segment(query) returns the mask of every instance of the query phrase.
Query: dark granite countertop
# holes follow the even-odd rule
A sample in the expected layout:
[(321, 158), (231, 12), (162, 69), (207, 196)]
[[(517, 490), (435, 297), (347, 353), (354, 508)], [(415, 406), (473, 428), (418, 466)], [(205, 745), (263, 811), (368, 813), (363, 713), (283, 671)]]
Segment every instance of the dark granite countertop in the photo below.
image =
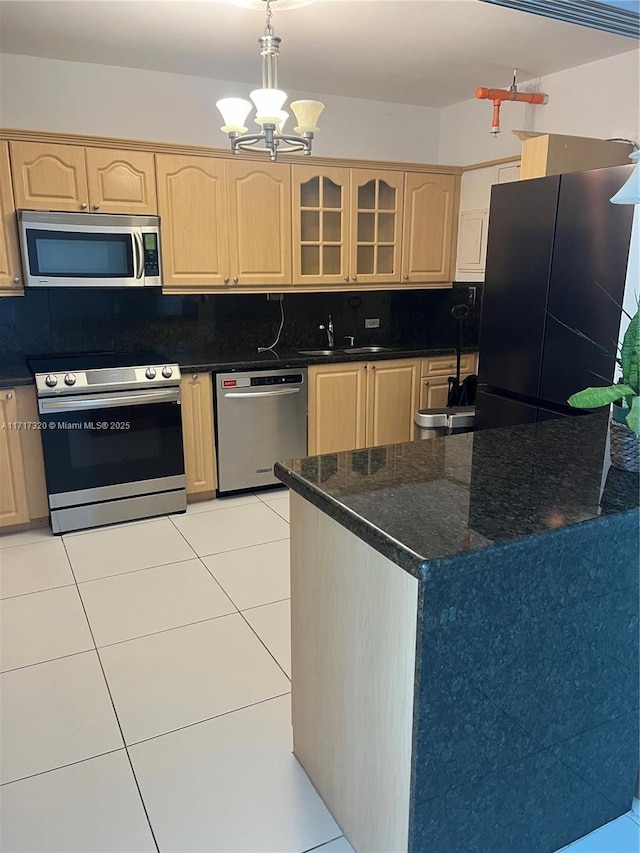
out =
[(33, 384), (33, 377), (25, 361), (16, 361), (14, 362), (4, 363), (0, 364), (0, 388), (7, 388), (31, 384)]
[[(427, 357), (441, 355), (453, 355), (455, 351), (450, 348), (443, 349), (411, 348), (394, 347), (379, 353), (352, 353), (347, 350), (336, 349), (331, 355), (319, 356), (301, 355), (298, 349), (288, 346), (282, 346), (273, 351), (258, 353), (254, 347), (231, 352), (212, 349), (206, 352), (167, 353), (180, 365), (182, 372), (197, 371), (214, 371), (266, 369), (279, 365), (283, 367), (289, 366), (298, 367), (319, 364), (359, 361), (383, 360), (397, 358)], [(462, 353), (476, 352), (478, 348), (464, 348)], [(309, 346), (305, 349), (318, 349), (322, 348)]]
[[(333, 363), (351, 361), (365, 361), (401, 358), (423, 357), (454, 354), (454, 349), (405, 349), (396, 347), (381, 353), (369, 354), (354, 354), (347, 351), (337, 350), (332, 355), (316, 357), (301, 355), (296, 348), (282, 347), (274, 351), (258, 353), (254, 347), (230, 351), (213, 348), (203, 352), (182, 352), (166, 350), (164, 354), (167, 360), (179, 363), (182, 373), (213, 371), (217, 372), (239, 370), (269, 369), (275, 366), (303, 367), (312, 364)], [(0, 389), (20, 385), (31, 384), (33, 379), (25, 360), (0, 364)], [(463, 353), (476, 352), (476, 348), (471, 347), (462, 349)]]
[(491, 547), (502, 548), (512, 542), (597, 519), (600, 515), (637, 510), (639, 503), (638, 476), (610, 467), (605, 452), (608, 420), (605, 412), (539, 423), (306, 458), (277, 464), (274, 470), (279, 479), (384, 555), (419, 578), (450, 557)]

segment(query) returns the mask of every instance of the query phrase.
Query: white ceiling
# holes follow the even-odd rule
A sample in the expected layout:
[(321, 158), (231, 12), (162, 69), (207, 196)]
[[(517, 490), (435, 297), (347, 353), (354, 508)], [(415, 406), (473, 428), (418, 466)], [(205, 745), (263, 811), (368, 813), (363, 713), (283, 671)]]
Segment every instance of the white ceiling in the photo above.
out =
[[(521, 70), (518, 80), (530, 79), (638, 48), (634, 40), (473, 0), (322, 0), (299, 9), (274, 11), (274, 29), (282, 38), (279, 85), (302, 92), (340, 95), (427, 106), (442, 107), (473, 97), (477, 86), (508, 87), (513, 67)], [(0, 0), (0, 50), (4, 52), (233, 80), (259, 85), (260, 68), (257, 41), (265, 22), (262, 12), (234, 6), (220, 0)]]

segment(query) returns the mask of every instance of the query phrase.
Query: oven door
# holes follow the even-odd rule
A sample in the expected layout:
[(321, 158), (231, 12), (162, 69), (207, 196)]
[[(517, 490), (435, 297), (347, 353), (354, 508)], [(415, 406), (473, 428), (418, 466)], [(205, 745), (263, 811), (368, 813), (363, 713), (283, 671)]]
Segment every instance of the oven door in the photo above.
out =
[(139, 391), (96, 394), (39, 400), (39, 407), (47, 484), (51, 509), (185, 488), (180, 399), (180, 391), (177, 387)]

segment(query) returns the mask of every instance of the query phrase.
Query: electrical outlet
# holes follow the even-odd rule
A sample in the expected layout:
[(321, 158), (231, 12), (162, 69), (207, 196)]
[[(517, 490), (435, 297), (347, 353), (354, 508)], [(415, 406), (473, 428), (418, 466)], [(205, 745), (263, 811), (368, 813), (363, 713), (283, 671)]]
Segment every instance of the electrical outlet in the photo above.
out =
[(380, 327), (380, 318), (365, 318), (364, 325), (365, 329), (375, 329)]

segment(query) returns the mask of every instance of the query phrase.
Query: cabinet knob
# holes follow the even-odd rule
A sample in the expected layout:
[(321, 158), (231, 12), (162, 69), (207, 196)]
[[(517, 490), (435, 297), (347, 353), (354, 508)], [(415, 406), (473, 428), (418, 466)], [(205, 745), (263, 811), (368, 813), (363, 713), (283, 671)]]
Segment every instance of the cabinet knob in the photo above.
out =
[(233, 279), (234, 284), (237, 284), (239, 280), (240, 279), (236, 276), (234, 276)]
[(94, 210), (98, 210), (100, 209), (100, 205), (98, 204), (94, 204), (93, 207)]
[(87, 208), (87, 203), (83, 202), (80, 204), (80, 208), (84, 210), (85, 209)]
[(10, 400), (13, 398), (13, 394), (12, 392), (8, 392), (6, 395), (6, 399), (9, 400)]
[(228, 284), (230, 280), (231, 279), (227, 276), (225, 276), (223, 280), (225, 284)]
[(368, 366), (367, 364), (364, 364), (363, 367), (364, 370), (367, 370)]
[(193, 380), (196, 381), (197, 381), (198, 375), (194, 373), (192, 377)]
[(20, 283), (20, 277), (17, 276), (13, 278), (13, 283), (17, 284)]
[(353, 282), (357, 281), (357, 276), (353, 276), (352, 279), (352, 281), (355, 281)]
[(409, 275), (404, 275), (403, 278), (406, 281), (410, 280), (409, 279)]
[(345, 276), (344, 279), (345, 282), (348, 282), (349, 280), (349, 276)]
[(376, 367), (374, 363), (372, 366), (371, 364), (371, 369), (374, 370), (376, 369)]

